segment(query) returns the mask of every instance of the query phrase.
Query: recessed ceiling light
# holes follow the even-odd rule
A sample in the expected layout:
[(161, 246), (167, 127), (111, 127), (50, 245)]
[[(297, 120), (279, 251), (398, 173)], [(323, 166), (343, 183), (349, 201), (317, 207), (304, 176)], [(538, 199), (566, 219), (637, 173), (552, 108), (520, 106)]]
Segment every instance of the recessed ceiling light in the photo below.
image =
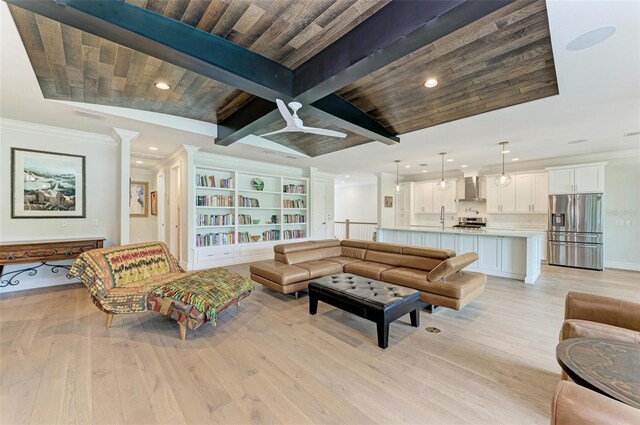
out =
[(134, 161), (138, 164), (143, 164), (144, 162), (140, 160), (139, 160)]
[(588, 142), (588, 139), (577, 139), (579, 140), (574, 140), (567, 143), (569, 144), (579, 144)]
[(461, 168), (466, 168), (469, 166), (467, 165), (461, 165)]
[(149, 147), (148, 149), (153, 151), (157, 151), (159, 149), (156, 147)]
[(567, 44), (566, 48), (570, 51), (580, 51), (594, 46), (601, 43), (613, 35), (616, 31), (616, 26), (605, 26), (587, 32), (577, 37)]
[(432, 88), (438, 85), (438, 81), (435, 79), (427, 79), (425, 83), (424, 82), (424, 86), (428, 88)]
[(453, 162), (455, 160), (453, 158), (449, 158), (445, 161), (449, 162)]
[(518, 161), (521, 159), (517, 158), (512, 158), (512, 161)]
[(512, 152), (509, 150), (502, 150), (502, 152), (500, 153), (506, 154)]
[(172, 87), (170, 85), (164, 82), (158, 82), (154, 84), (156, 88), (163, 90), (168, 90)]
[(409, 165), (405, 165), (405, 168), (411, 168), (411, 166)]

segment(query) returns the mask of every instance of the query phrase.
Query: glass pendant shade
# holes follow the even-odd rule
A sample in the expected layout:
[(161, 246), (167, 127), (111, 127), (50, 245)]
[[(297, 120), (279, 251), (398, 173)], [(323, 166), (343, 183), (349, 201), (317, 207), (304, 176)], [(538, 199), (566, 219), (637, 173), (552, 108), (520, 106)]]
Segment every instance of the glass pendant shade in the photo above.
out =
[(443, 191), (449, 190), (450, 184), (449, 182), (445, 180), (441, 180), (438, 184), (438, 188)]
[(497, 186), (501, 187), (505, 187), (509, 185), (511, 181), (511, 177), (509, 175), (503, 174), (502, 175), (495, 177), (494, 182)]

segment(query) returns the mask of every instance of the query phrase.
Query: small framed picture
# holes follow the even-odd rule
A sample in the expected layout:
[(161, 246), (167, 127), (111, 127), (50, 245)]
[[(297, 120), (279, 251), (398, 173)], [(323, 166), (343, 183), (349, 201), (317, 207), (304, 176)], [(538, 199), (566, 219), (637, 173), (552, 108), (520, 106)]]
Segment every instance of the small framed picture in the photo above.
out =
[(387, 208), (392, 208), (393, 206), (393, 197), (391, 196), (385, 196), (384, 199), (384, 206)]
[(151, 215), (157, 215), (157, 193), (156, 191), (152, 191), (150, 194), (150, 201)]
[(82, 218), (86, 217), (85, 192), (85, 156), (53, 152), (12, 148), (11, 153), (11, 218)]
[(130, 187), (129, 210), (130, 217), (148, 217), (148, 201), (149, 197), (148, 192), (148, 183), (141, 181), (130, 181)]

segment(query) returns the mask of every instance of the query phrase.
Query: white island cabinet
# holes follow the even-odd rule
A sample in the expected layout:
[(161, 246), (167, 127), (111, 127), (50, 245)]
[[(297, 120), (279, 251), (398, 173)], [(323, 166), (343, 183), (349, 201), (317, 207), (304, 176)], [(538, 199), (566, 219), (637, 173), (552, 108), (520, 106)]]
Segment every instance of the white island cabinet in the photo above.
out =
[(529, 284), (534, 284), (541, 271), (541, 248), (543, 232), (500, 230), (489, 229), (479, 232), (473, 232), (449, 228), (443, 229), (423, 227), (382, 227), (377, 230), (378, 241), (408, 245), (452, 249), (458, 254), (472, 251), (478, 254), (478, 260), (467, 267), (468, 270), (481, 272), (490, 275), (517, 279)]

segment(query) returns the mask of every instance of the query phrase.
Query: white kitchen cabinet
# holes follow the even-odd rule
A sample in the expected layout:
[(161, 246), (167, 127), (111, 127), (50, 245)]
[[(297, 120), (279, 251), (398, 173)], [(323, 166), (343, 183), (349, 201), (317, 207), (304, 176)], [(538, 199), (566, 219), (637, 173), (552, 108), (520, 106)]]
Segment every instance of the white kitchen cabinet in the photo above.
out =
[(599, 193), (604, 192), (605, 167), (606, 163), (589, 164), (575, 165), (567, 167), (556, 167), (548, 168), (549, 174), (549, 179), (548, 183), (549, 187), (548, 194), (555, 194), (586, 193)]
[(604, 192), (604, 166), (585, 166), (583, 167), (576, 167), (574, 172), (575, 184), (575, 193), (597, 193)]
[(457, 236), (459, 235), (453, 234), (442, 233), (441, 235), (440, 233), (440, 248), (445, 249), (449, 249), (455, 251), (457, 250)]
[[(462, 235), (458, 235), (458, 246), (456, 250), (457, 254), (461, 254), (469, 252), (478, 252), (477, 245), (478, 239), (479, 238), (475, 235), (460, 234)], [(474, 269), (478, 268), (477, 260), (473, 263), (466, 268)]]
[(548, 210), (548, 173), (537, 173), (533, 175), (532, 198), (532, 212), (537, 212), (546, 213)]
[(479, 253), (478, 268), (483, 270), (497, 272), (501, 271), (501, 246), (500, 241), (501, 237), (497, 236), (484, 236), (478, 237), (477, 246), (477, 252)]
[(440, 233), (424, 233), (423, 236), (423, 246), (429, 247), (436, 248), (440, 247)]

